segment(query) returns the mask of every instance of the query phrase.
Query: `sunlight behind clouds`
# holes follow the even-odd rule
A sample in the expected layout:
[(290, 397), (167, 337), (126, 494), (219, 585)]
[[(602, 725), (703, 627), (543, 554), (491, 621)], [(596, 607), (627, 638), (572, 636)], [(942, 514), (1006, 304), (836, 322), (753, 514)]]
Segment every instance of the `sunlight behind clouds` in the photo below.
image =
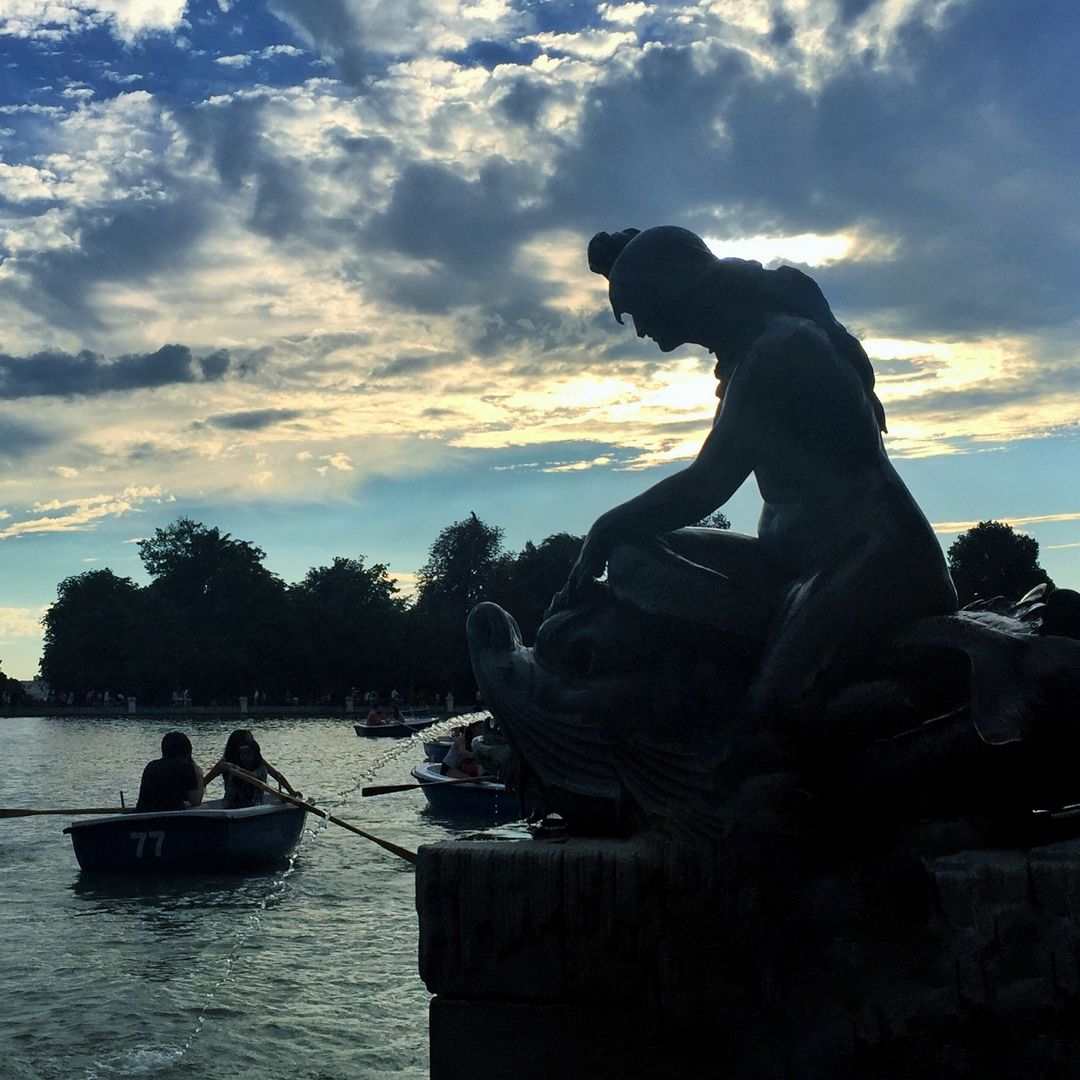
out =
[(896, 248), (896, 241), (866, 233), (858, 229), (827, 235), (808, 233), (786, 236), (758, 235), (725, 239), (703, 237), (710, 248), (721, 258), (732, 257), (758, 261), (767, 266), (785, 263), (817, 267), (840, 261), (856, 262), (891, 258)]
[[(612, 320), (603, 278), (587, 269), (587, 240), (594, 231), (672, 222), (705, 235), (716, 254), (806, 267), (871, 357), (889, 420), (888, 452), (911, 461), (984, 457), (1070, 436), (1080, 423), (1075, 302), (1080, 214), (1075, 197), (1076, 148), (1061, 138), (1062, 119), (1075, 113), (1075, 32), (1049, 16), (967, 0), (668, 0), (514, 5), (507, 0), (343, 0), (184, 4), (179, 0), (0, 0), (12, 91), (0, 108), (0, 462), (0, 522), (23, 550), (49, 530), (103, 532), (132, 510), (227, 512), (254, 499), (281, 506), (344, 506), (447, 470), (446, 498), (468, 499), (475, 477), (491, 467), (605, 483), (620, 470), (670, 467), (697, 454), (716, 404), (703, 349), (663, 356)], [(1032, 516), (1063, 512), (1032, 489), (1012, 504)], [(179, 505), (104, 494), (159, 488)]]

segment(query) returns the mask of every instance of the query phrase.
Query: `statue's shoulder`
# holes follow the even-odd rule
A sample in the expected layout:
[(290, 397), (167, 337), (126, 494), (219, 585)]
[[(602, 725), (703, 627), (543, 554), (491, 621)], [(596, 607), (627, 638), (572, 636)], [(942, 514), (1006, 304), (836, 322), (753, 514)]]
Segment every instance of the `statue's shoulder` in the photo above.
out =
[(791, 315), (783, 314), (771, 319), (766, 330), (757, 343), (755, 351), (760, 350), (765, 356), (778, 357), (807, 353), (811, 354), (834, 355), (834, 347), (827, 334), (819, 325), (811, 320)]
[(835, 349), (827, 334), (813, 321), (785, 315), (773, 319), (763, 335), (755, 342), (743, 365), (746, 375), (756, 372), (758, 377), (773, 380), (781, 378), (801, 381), (809, 377), (820, 378), (838, 359)]

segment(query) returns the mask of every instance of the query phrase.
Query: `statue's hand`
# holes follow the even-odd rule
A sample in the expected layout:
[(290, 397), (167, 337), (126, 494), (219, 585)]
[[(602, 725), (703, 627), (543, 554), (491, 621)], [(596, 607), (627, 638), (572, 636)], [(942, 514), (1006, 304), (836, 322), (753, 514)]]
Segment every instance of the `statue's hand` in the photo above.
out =
[(560, 611), (577, 606), (606, 569), (609, 546), (594, 526), (586, 538), (579, 556), (571, 570), (565, 585), (553, 598), (544, 616), (545, 620)]

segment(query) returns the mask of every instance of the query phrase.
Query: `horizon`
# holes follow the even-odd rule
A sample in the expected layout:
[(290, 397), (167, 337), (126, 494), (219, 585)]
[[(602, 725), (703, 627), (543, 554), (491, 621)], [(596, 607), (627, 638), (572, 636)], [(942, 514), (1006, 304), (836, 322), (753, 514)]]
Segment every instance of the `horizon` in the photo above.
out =
[[(698, 231), (716, 254), (805, 269), (870, 356), (889, 422), (888, 453), (945, 546), (981, 520), (1003, 521), (1039, 540), (1041, 564), (1059, 586), (1080, 586), (1080, 511), (1075, 462), (1080, 413), (1077, 385), (1077, 142), (1062, 137), (1077, 109), (1074, 65), (1080, 22), (1064, 0), (1029, 8), (1002, 0), (796, 0), (572, 3), (496, 0), (481, 6), (423, 0), (389, 11), (365, 0), (159, 0), (59, 0), (47, 6), (0, 0), (5, 83), (0, 110), (0, 663), (11, 678), (36, 676), (43, 615), (63, 578), (100, 567), (145, 583), (136, 542), (184, 515), (263, 548), (266, 567), (290, 582), (339, 555), (383, 563), (407, 586), (442, 528), (472, 512), (504, 531), (508, 551), (558, 532), (584, 534), (597, 515), (691, 461), (707, 432), (715, 402), (711, 358), (695, 347), (664, 354), (613, 319), (603, 279), (587, 270), (585, 248), (593, 232), (671, 223)], [(753, 533), (761, 499), (750, 482), (723, 508), (734, 530)]]

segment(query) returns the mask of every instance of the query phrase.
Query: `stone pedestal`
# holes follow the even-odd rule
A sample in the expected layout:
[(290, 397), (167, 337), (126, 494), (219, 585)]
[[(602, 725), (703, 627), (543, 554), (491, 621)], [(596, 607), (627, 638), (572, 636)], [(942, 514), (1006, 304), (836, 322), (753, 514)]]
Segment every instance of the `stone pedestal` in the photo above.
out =
[(993, 1059), (995, 1037), (1025, 1043), (1058, 1062), (1073, 1056), (1067, 1025), (1057, 1024), (1080, 995), (1080, 840), (1023, 851), (982, 850), (943, 855), (843, 853), (834, 862), (780, 847), (757, 849), (753, 858), (731, 856), (722, 849), (690, 854), (650, 840), (556, 839), (455, 841), (421, 848), (417, 871), (421, 975), (434, 996), (430, 1016), (432, 1080), (576, 1077), (698, 1077), (702, 1055), (712, 1060), (708, 1071), (740, 1078), (922, 1077), (936, 1047)]

